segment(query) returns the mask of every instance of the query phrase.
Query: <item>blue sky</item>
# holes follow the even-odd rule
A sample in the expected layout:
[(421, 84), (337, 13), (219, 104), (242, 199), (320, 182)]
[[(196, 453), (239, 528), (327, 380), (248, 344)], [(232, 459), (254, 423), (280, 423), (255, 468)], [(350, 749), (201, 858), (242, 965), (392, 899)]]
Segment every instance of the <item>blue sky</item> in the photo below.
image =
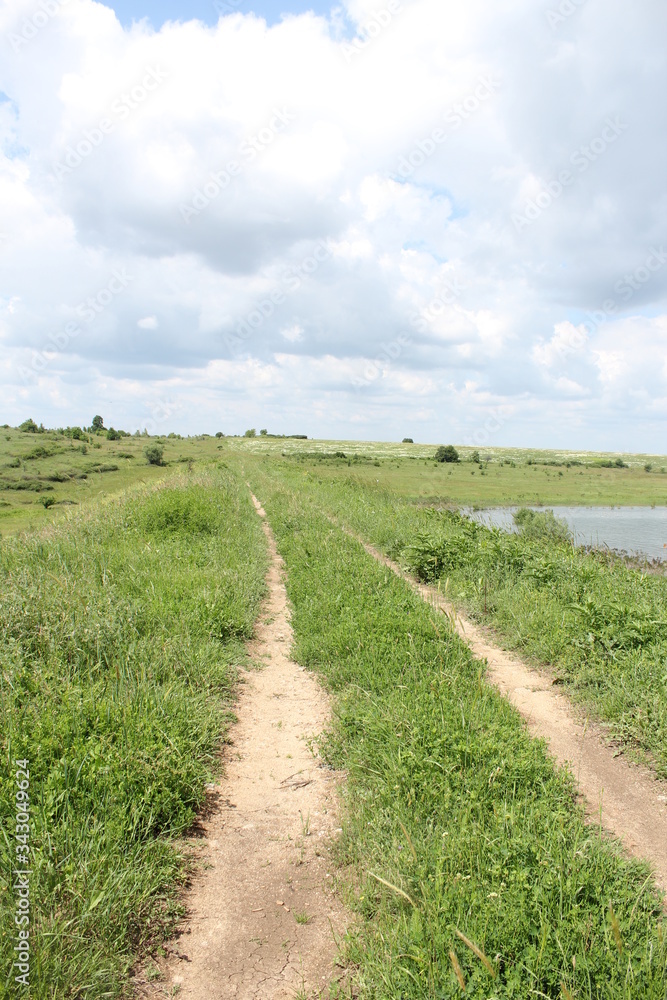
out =
[(299, 14), (310, 10), (322, 14), (328, 14), (333, 4), (326, 0), (214, 0), (152, 0), (118, 0), (118, 2), (109, 2), (104, 5), (113, 9), (124, 26), (147, 17), (155, 28), (159, 29), (164, 22), (170, 20), (188, 20), (197, 19), (209, 24), (216, 24), (221, 12), (236, 11), (243, 13), (253, 12), (263, 17), (271, 25), (281, 20), (283, 14), (288, 13)]

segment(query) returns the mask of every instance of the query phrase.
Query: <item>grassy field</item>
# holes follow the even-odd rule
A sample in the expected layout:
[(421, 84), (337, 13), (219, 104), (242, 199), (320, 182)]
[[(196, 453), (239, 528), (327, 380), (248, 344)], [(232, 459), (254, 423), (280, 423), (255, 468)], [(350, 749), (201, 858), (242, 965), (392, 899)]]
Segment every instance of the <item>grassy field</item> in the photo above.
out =
[[(534, 451), (514, 449), (482, 449), (480, 463), (469, 462), (472, 449), (460, 448), (462, 462), (453, 466), (434, 463), (434, 445), (331, 441), (306, 441), (267, 437), (218, 439), (205, 434), (192, 438), (127, 436), (118, 441), (108, 441), (106, 434), (86, 435), (83, 441), (50, 431), (35, 434), (0, 427), (0, 536), (51, 523), (71, 507), (112, 495), (138, 482), (156, 482), (181, 464), (210, 462), (228, 455), (265, 456), (277, 461), (298, 462), (306, 470), (333, 481), (350, 474), (361, 483), (381, 486), (391, 493), (418, 502), (436, 501), (444, 504), (474, 506), (522, 504), (667, 505), (667, 458), (663, 456)], [(149, 465), (144, 454), (146, 446), (158, 442), (164, 449), (164, 466)], [(619, 457), (627, 468), (603, 468), (600, 463), (610, 463)]]
[(14, 762), (28, 760), (31, 810), (31, 997), (111, 998), (123, 991), (135, 954), (156, 948), (178, 911), (177, 891), (187, 872), (186, 858), (173, 839), (189, 827), (203, 800), (230, 717), (236, 682), (236, 665), (245, 658), (243, 640), (250, 636), (264, 589), (265, 541), (245, 487), (223, 470), (202, 474), (173, 476), (159, 485), (130, 490), (123, 498), (70, 514), (49, 529), (0, 544), (0, 664), (0, 813), (5, 836), (0, 841), (1, 996), (16, 996), (11, 957), (15, 943), (13, 878), (16, 820)]
[(244, 471), (266, 509), (287, 565), (298, 661), (319, 673), (334, 697), (334, 726), (321, 743), (328, 761), (347, 772), (345, 821), (339, 859), (355, 872), (354, 904), (362, 919), (348, 945), (348, 957), (356, 966), (355, 997), (395, 1000), (468, 996), (482, 998), (665, 998), (667, 947), (663, 918), (644, 865), (629, 861), (595, 828), (586, 826), (569, 775), (555, 769), (541, 743), (529, 738), (519, 716), (483, 679), (483, 670), (448, 626), (402, 581), (372, 559), (328, 519), (303, 489), (291, 489), (274, 463), (246, 462)]
[(424, 579), (439, 582), (450, 598), (478, 620), (493, 625), (507, 647), (516, 649), (551, 670), (572, 696), (604, 723), (627, 750), (640, 753), (663, 777), (667, 774), (667, 577), (657, 574), (647, 574), (605, 554), (588, 554), (550, 536), (520, 537), (489, 530), (453, 513), (415, 504), (377, 484), (366, 484), (356, 475), (334, 478), (318, 469), (305, 473), (300, 462), (264, 460), (263, 464), (293, 489), (312, 497), (316, 503)]
[[(435, 465), (432, 446), (201, 437), (187, 439), (27, 433), (3, 427), (0, 434), (0, 728), (1, 770), (0, 911), (2, 974), (12, 967), (14, 900), (10, 885), (15, 817), (14, 761), (29, 759), (32, 812), (32, 996), (108, 998), (124, 993), (135, 957), (153, 952), (175, 919), (188, 861), (177, 841), (200, 808), (230, 716), (239, 664), (264, 591), (265, 542), (245, 485), (247, 477), (265, 504), (288, 566), (298, 660), (320, 674), (335, 697), (335, 723), (322, 745), (329, 760), (349, 773), (340, 861), (357, 873), (352, 899), (362, 919), (348, 946), (359, 997), (390, 1000), (461, 996), (508, 997), (664, 998), (667, 981), (665, 929), (647, 867), (623, 859), (612, 842), (584, 823), (569, 775), (556, 771), (542, 745), (528, 738), (517, 715), (484, 681), (483, 672), (446, 623), (329, 521), (332, 515), (429, 580), (438, 581), (467, 612), (495, 626), (509, 644), (550, 667), (571, 693), (667, 775), (667, 581), (614, 560), (578, 552), (542, 530), (525, 537), (504, 536), (470, 524), (443, 507), (497, 503), (666, 503), (666, 481), (660, 456), (613, 456), (497, 451), (454, 465)], [(144, 449), (160, 442), (165, 464), (149, 465)], [(0, 996), (13, 995), (9, 978), (0, 981)]]
[[(35, 528), (52, 523), (71, 508), (115, 494), (137, 483), (151, 484), (158, 481), (178, 467), (193, 461), (211, 461), (220, 456), (222, 447), (216, 438), (204, 437), (186, 439), (127, 436), (118, 441), (108, 441), (106, 434), (94, 435), (85, 434), (85, 440), (78, 440), (53, 431), (41, 433), (26, 433), (7, 427), (0, 429), (0, 534), (5, 535), (27, 528)], [(164, 451), (164, 465), (149, 465), (144, 453), (146, 446), (161, 441)]]
[[(287, 445), (255, 439), (233, 444), (244, 453), (302, 465), (303, 470), (334, 482), (349, 475), (362, 484), (377, 485), (397, 496), (421, 502), (436, 501), (446, 504), (478, 507), (521, 504), (608, 505), (667, 505), (667, 458), (659, 456), (604, 455), (597, 453), (540, 452), (514, 449), (495, 449), (481, 452), (479, 464), (470, 461), (471, 449), (460, 449), (462, 462), (455, 464), (433, 462), (435, 447), (341, 442), (291, 442)], [(612, 463), (617, 457), (625, 464), (625, 468), (605, 468), (600, 463)]]

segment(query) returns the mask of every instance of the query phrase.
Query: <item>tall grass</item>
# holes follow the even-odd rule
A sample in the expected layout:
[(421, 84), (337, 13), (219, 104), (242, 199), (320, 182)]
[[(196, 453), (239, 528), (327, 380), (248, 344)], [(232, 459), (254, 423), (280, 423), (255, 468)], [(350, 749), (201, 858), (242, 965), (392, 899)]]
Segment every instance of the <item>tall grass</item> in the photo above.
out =
[(473, 616), (494, 625), (508, 647), (519, 650), (552, 669), (575, 699), (583, 703), (628, 750), (639, 753), (661, 776), (667, 777), (667, 577), (645, 573), (608, 556), (572, 547), (558, 519), (532, 514), (522, 518), (523, 533), (514, 536), (474, 523), (452, 511), (422, 508), (348, 476), (332, 482), (277, 466), (284, 481), (313, 497), (318, 504), (424, 579), (445, 585), (450, 596)]
[(32, 819), (32, 932), (31, 995), (36, 998), (83, 997), (90, 1000), (121, 994), (136, 953), (157, 943), (178, 912), (176, 891), (186, 872), (185, 857), (173, 839), (189, 827), (204, 798), (205, 784), (217, 767), (217, 753), (228, 721), (244, 639), (250, 635), (264, 587), (266, 556), (263, 537), (246, 491), (226, 472), (193, 478), (179, 477), (160, 488), (133, 494), (37, 535), (2, 541), (0, 549), (0, 733), (0, 812), (6, 836), (0, 843), (0, 924), (2, 928), (0, 988), (11, 996), (14, 901), (11, 887), (13, 760), (30, 760)]
[(357, 885), (355, 899), (362, 920), (348, 941), (349, 957), (357, 965), (356, 996), (381, 1000), (460, 997), (495, 998), (665, 998), (667, 952), (661, 913), (644, 864), (623, 859), (617, 847), (584, 821), (569, 774), (555, 768), (541, 742), (530, 739), (514, 709), (483, 681), (482, 669), (451, 630), (413, 591), (332, 524), (306, 496), (281, 484), (269, 467), (249, 469), (253, 484), (267, 511), (288, 568), (287, 586), (292, 605), (296, 655), (300, 663), (319, 672), (334, 696), (334, 724), (322, 747), (329, 762), (347, 771), (345, 816), (340, 861), (353, 866)]

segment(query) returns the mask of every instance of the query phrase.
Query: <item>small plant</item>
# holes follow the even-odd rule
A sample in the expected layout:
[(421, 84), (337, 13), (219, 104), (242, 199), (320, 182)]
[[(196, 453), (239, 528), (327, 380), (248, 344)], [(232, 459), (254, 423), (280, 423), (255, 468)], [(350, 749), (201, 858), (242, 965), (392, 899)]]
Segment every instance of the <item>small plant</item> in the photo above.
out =
[(45, 509), (52, 507), (56, 503), (55, 498), (50, 496), (45, 497), (40, 497), (38, 502), (42, 504)]
[(456, 463), (460, 461), (459, 454), (453, 445), (448, 445), (446, 446), (439, 446), (434, 457), (436, 462), (441, 463)]
[(305, 910), (300, 912), (295, 912), (294, 915), (295, 919), (298, 924), (305, 925), (310, 922), (311, 918)]
[(163, 465), (164, 447), (158, 444), (150, 444), (143, 451), (149, 465), (161, 466)]

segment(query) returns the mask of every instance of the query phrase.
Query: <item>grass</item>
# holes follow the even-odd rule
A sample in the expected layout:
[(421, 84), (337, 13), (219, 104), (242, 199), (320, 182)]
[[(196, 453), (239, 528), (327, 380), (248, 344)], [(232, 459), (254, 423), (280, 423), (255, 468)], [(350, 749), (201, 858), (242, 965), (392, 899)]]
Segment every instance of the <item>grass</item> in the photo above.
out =
[(493, 625), (506, 647), (516, 649), (550, 670), (572, 696), (609, 727), (611, 733), (628, 751), (638, 754), (662, 776), (667, 777), (667, 577), (650, 574), (603, 553), (589, 554), (559, 539), (559, 525), (550, 523), (550, 513), (526, 515), (524, 536), (509, 536), (473, 523), (453, 512), (416, 505), (377, 486), (366, 486), (355, 477), (331, 478), (302, 472), (294, 463), (264, 463), (294, 488), (312, 497), (325, 509), (421, 577), (445, 587), (450, 598), (477, 620)]
[(4, 624), (0, 644), (0, 812), (5, 837), (0, 843), (1, 995), (13, 995), (11, 977), (15, 903), (10, 872), (13, 858), (13, 762), (27, 757), (30, 771), (32, 870), (30, 893), (32, 913), (31, 995), (36, 998), (83, 997), (92, 1000), (126, 993), (129, 971), (137, 954), (151, 952), (179, 913), (177, 891), (188, 871), (187, 856), (177, 838), (190, 826), (205, 797), (205, 785), (218, 767), (218, 754), (234, 700), (236, 673), (263, 594), (266, 553), (262, 531), (244, 486), (223, 470), (202, 475), (182, 475), (70, 516), (41, 532), (0, 543), (0, 615)]
[(288, 569), (287, 586), (292, 604), (296, 659), (319, 674), (334, 697), (334, 723), (320, 744), (328, 763), (346, 771), (344, 829), (338, 859), (356, 872), (355, 904), (362, 920), (348, 941), (348, 957), (356, 966), (355, 996), (388, 1000), (428, 998), (473, 997), (665, 998), (667, 949), (664, 921), (645, 864), (624, 859), (616, 845), (585, 823), (569, 773), (555, 769), (542, 743), (529, 738), (516, 711), (485, 682), (482, 668), (451, 630), (415, 593), (330, 522), (303, 490), (293, 491), (273, 465), (245, 462), (245, 471), (266, 509)]

